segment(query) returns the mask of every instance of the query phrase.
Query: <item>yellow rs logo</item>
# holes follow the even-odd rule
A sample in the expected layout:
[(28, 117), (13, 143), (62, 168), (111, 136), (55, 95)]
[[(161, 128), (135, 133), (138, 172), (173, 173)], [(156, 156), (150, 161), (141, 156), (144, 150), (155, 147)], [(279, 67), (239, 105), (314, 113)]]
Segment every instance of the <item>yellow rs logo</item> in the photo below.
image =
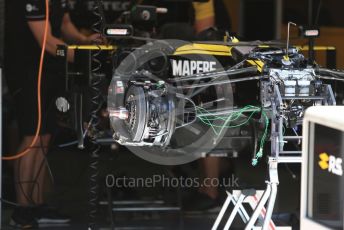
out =
[(329, 157), (327, 153), (322, 153), (319, 155), (320, 161), (318, 163), (321, 168), (321, 169), (325, 170), (329, 168), (329, 163), (328, 165), (329, 159)]

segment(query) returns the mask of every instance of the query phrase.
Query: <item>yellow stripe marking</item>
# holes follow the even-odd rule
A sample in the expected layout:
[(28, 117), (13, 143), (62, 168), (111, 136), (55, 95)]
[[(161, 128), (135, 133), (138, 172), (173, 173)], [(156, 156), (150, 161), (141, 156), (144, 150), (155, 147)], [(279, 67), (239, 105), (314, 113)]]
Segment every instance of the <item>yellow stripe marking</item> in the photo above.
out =
[(187, 50), (189, 51), (184, 51), (176, 52), (172, 55), (178, 55), (195, 54), (202, 54), (218, 56), (231, 56), (231, 54), (230, 53), (220, 52), (215, 52), (203, 50)]
[(67, 47), (69, 48), (67, 49), (71, 49), (88, 50), (99, 50), (97, 49), (106, 50), (114, 50), (118, 47), (110, 45), (109, 46), (103, 45), (98, 46), (96, 45), (72, 45)]

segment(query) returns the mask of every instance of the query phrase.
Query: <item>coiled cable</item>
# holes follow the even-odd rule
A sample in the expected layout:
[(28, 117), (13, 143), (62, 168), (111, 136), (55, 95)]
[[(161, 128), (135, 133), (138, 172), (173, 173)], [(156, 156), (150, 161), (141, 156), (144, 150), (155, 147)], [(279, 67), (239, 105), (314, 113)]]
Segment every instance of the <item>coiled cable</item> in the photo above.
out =
[[(97, 212), (98, 192), (99, 159), (100, 146), (97, 142), (98, 129), (99, 119), (98, 114), (101, 95), (100, 87), (101, 81), (101, 73), (100, 73), (102, 65), (99, 57), (102, 51), (98, 40), (94, 40), (93, 43), (98, 46), (97, 50), (93, 51), (92, 56), (92, 65), (90, 81), (91, 89), (91, 103), (92, 107), (91, 116), (91, 125), (90, 140), (92, 144), (90, 158), (90, 165), (89, 170), (90, 170), (89, 193), (89, 224), (88, 229), (92, 230), (96, 229), (96, 216)], [(98, 0), (94, 5), (93, 10), (93, 14), (96, 16), (97, 20), (92, 26), (92, 30), (101, 37), (102, 35), (101, 31), (104, 18), (102, 12), (102, 1)]]

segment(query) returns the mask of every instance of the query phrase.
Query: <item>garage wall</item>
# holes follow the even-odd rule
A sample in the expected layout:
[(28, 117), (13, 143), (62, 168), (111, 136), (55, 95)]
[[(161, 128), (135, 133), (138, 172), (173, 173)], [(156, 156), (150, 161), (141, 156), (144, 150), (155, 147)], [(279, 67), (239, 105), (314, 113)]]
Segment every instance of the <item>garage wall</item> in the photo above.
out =
[[(336, 48), (337, 52), (337, 57), (336, 64), (338, 69), (344, 69), (344, 28), (342, 27), (320, 27), (320, 37), (315, 40), (315, 45), (320, 46), (332, 46)], [(296, 45), (308, 45), (308, 39), (302, 39), (298, 38), (298, 32), (295, 28), (291, 28), (291, 44)], [(323, 66), (326, 66), (326, 54), (324, 51), (316, 52), (316, 62)], [(287, 35), (287, 25), (283, 25), (282, 30), (282, 37), (285, 42)], [(305, 56), (307, 56), (307, 52), (305, 52)], [(296, 37), (298, 39), (292, 39)]]

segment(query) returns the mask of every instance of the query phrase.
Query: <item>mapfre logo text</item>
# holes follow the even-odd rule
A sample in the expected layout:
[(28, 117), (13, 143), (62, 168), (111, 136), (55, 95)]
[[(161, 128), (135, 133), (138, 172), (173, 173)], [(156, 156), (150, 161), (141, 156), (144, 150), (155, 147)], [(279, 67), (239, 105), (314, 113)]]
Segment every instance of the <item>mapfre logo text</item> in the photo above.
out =
[(173, 76), (189, 76), (194, 74), (210, 72), (216, 70), (216, 62), (212, 61), (197, 61), (191, 60), (193, 61), (187, 60), (171, 60), (172, 64)]
[(319, 156), (320, 160), (318, 163), (321, 169), (324, 170), (328, 170), (328, 172), (329, 172), (336, 175), (341, 176), (343, 175), (342, 158), (338, 158), (334, 156), (330, 155), (326, 153), (321, 153)]

